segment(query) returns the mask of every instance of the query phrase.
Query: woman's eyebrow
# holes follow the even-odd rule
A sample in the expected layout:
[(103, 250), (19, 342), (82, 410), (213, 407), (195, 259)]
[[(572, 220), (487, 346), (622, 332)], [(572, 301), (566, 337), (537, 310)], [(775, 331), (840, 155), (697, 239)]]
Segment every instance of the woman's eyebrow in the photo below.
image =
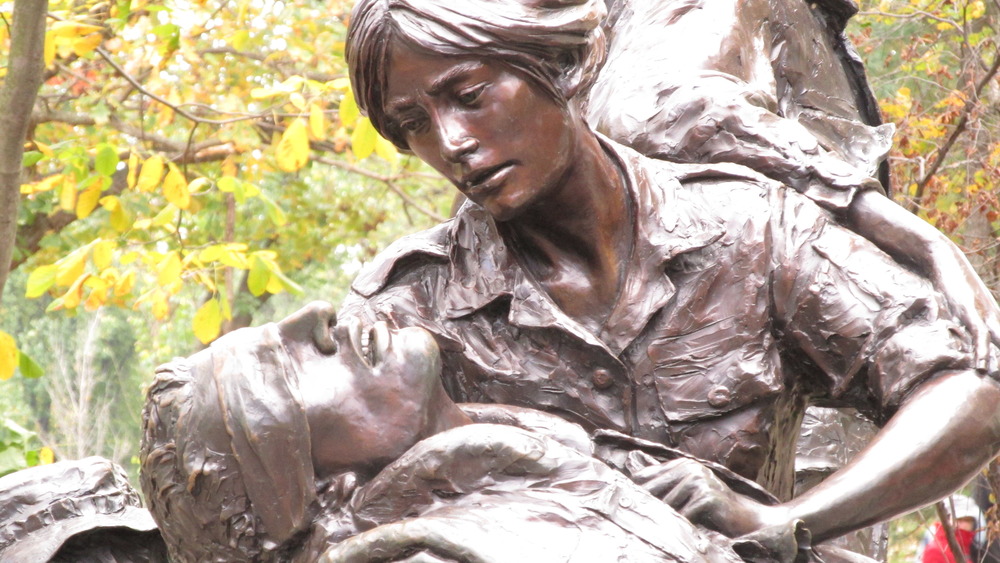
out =
[(453, 84), (463, 79), (470, 73), (484, 66), (480, 61), (468, 61), (456, 65), (450, 68), (438, 77), (434, 79), (427, 91), (430, 96), (436, 96)]
[[(471, 73), (483, 67), (483, 63), (478, 61), (468, 61), (458, 64), (446, 70), (432, 81), (426, 92), (429, 96), (437, 96), (454, 84), (464, 79)], [(390, 115), (404, 113), (418, 103), (412, 96), (402, 96), (385, 101), (385, 112)]]

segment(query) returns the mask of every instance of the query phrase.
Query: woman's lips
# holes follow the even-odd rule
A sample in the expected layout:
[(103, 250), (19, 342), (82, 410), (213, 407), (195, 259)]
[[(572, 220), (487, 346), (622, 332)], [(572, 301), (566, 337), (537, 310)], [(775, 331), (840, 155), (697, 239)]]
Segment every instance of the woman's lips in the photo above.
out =
[(480, 195), (494, 190), (501, 186), (507, 179), (513, 170), (513, 163), (504, 163), (496, 166), (491, 167), (469, 174), (466, 179), (462, 182), (465, 188), (463, 191), (470, 197), (474, 195)]

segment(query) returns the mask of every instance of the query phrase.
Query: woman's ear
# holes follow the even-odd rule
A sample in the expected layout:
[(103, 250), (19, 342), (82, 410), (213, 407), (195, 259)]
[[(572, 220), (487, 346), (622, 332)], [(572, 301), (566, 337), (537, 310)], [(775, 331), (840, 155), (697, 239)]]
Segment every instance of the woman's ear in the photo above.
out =
[(586, 70), (579, 52), (564, 52), (556, 62), (560, 71), (556, 85), (565, 100), (569, 100), (581, 92)]
[(556, 85), (567, 101), (587, 91), (596, 79), (606, 55), (606, 36), (602, 33), (596, 33), (590, 43), (572, 51), (563, 52), (557, 62), (561, 72)]

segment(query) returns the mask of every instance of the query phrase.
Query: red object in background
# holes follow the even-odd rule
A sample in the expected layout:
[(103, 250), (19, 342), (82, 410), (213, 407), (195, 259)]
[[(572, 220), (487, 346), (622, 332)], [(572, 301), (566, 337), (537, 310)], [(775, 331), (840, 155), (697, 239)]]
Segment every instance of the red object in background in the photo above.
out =
[[(927, 545), (924, 550), (921, 563), (955, 563), (955, 559), (948, 544), (945, 531), (940, 522), (936, 522), (933, 527), (933, 538)], [(969, 559), (971, 547), (975, 532), (956, 528), (955, 533), (956, 539), (962, 550), (967, 561)]]

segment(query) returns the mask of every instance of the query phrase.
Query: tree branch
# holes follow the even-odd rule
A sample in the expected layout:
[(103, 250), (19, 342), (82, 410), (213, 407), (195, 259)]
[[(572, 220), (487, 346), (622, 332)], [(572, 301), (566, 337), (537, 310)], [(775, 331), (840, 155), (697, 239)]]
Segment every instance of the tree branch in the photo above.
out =
[(347, 163), (321, 157), (315, 157), (313, 160), (373, 179), (385, 183), (388, 188), (395, 193), (408, 205), (425, 215), (438, 222), (442, 222), (446, 219), (439, 214), (419, 203), (403, 190), (397, 186), (395, 182), (396, 178), (388, 176), (381, 175)]
[(181, 107), (170, 102), (164, 98), (149, 91), (136, 79), (130, 75), (127, 71), (115, 62), (109, 53), (99, 46), (95, 51), (121, 76), (137, 90), (154, 100), (170, 108), (179, 115), (193, 122), (201, 124), (221, 125), (260, 118), (260, 115), (242, 116), (220, 120), (204, 118), (193, 114), (185, 110)]
[[(191, 144), (187, 141), (177, 141), (164, 136), (147, 132), (125, 122), (116, 115), (112, 114), (109, 118), (107, 125), (120, 132), (144, 141), (148, 141), (154, 149), (168, 154), (175, 163), (182, 164), (215, 161), (223, 159), (237, 151), (230, 142), (213, 139)], [(96, 120), (90, 115), (36, 109), (31, 118), (31, 123), (36, 124), (54, 122), (82, 126), (97, 126)]]
[(282, 65), (280, 61), (268, 60), (268, 56), (258, 53), (243, 51), (239, 51), (234, 48), (229, 46), (221, 47), (211, 48), (197, 51), (199, 55), (216, 54), (230, 55), (260, 62), (264, 65), (277, 71), (286, 77), (292, 75), (299, 75), (320, 82), (328, 82), (337, 78), (339, 76), (329, 74), (294, 70), (290, 72)]
[(966, 559), (961, 547), (956, 538), (954, 528), (952, 524), (953, 521), (945, 508), (944, 501), (938, 501), (934, 506), (941, 526), (945, 532), (946, 539), (952, 555), (956, 563), (966, 563)]
[(965, 103), (955, 127), (944, 144), (938, 150), (934, 160), (926, 171), (922, 179), (918, 182), (913, 201), (918, 202), (922, 200), (927, 185), (939, 170), (950, 151), (962, 133), (966, 130), (971, 114), (978, 105), (981, 92), (1000, 71), (1000, 50), (994, 53), (994, 61), (981, 80), (976, 85), (972, 94)]
[(7, 75), (0, 91), (0, 147), (0, 300), (9, 273), (16, 232), (24, 145), (32, 109), (39, 89), (42, 83), (45, 28), (48, 0), (15, 0), (11, 33), (11, 43)]

